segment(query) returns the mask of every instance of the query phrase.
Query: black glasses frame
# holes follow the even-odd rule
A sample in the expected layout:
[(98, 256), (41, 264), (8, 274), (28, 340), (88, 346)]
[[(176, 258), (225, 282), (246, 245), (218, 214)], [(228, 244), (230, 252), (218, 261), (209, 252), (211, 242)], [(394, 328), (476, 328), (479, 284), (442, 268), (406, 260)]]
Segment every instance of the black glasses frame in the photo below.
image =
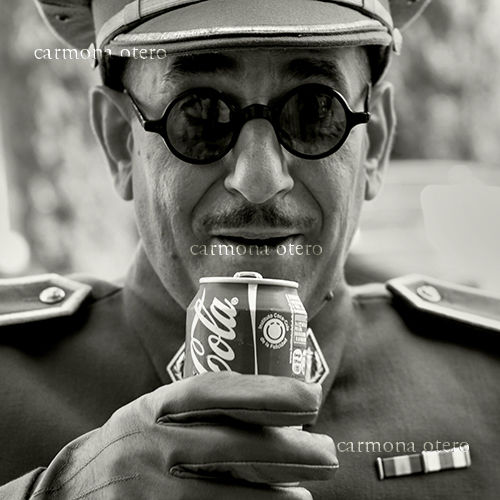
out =
[[(338, 151), (346, 141), (352, 129), (357, 125), (367, 123), (371, 117), (368, 110), (371, 92), (371, 85), (367, 85), (366, 95), (364, 104), (365, 112), (354, 112), (341, 93), (326, 85), (315, 83), (300, 85), (280, 97), (271, 101), (269, 105), (253, 104), (243, 108), (239, 107), (231, 97), (224, 93), (209, 87), (203, 87), (188, 89), (180, 94), (168, 104), (160, 118), (156, 120), (148, 120), (141, 111), (133, 96), (126, 88), (123, 92), (130, 98), (134, 110), (141, 125), (145, 131), (156, 133), (160, 135), (171, 152), (180, 159), (188, 163), (201, 165), (215, 162), (221, 159), (235, 146), (243, 126), (247, 122), (254, 119), (267, 119), (272, 125), (279, 143), (288, 151), (295, 156), (305, 159), (314, 160), (324, 158)], [(231, 112), (230, 121), (233, 127), (232, 137), (226, 148), (217, 155), (207, 160), (203, 160), (187, 157), (177, 150), (170, 141), (167, 131), (167, 123), (170, 112), (177, 103), (186, 96), (195, 92), (202, 92), (206, 95), (210, 94), (224, 102), (229, 108)], [(295, 93), (304, 88), (316, 89), (333, 97), (338, 100), (344, 110), (346, 118), (345, 131), (337, 143), (327, 151), (317, 154), (307, 154), (294, 150), (284, 139), (284, 135), (279, 124), (279, 118), (285, 104)]]

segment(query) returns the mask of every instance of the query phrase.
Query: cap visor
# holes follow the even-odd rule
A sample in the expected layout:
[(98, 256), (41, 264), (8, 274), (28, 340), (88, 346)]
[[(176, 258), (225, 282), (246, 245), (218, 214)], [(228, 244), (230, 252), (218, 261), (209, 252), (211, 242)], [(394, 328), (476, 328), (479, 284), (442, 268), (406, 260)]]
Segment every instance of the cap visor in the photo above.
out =
[(157, 16), (141, 24), (129, 32), (117, 35), (105, 48), (110, 50), (114, 55), (130, 55), (126, 52), (135, 48), (139, 49), (160, 50), (167, 53), (259, 46), (276, 47), (332, 47), (336, 46), (389, 45), (391, 41), (391, 35), (383, 24), (352, 8), (328, 2), (307, 0), (209, 0), (174, 9)]

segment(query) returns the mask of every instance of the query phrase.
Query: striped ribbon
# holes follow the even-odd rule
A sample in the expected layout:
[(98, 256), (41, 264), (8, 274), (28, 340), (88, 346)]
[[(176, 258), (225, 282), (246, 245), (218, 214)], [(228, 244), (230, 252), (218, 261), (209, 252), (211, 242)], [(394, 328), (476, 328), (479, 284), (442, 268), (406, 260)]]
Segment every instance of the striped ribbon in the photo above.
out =
[(377, 458), (377, 467), (380, 480), (390, 478), (415, 474), (436, 472), (444, 470), (467, 468), (471, 466), (471, 459), (468, 445), (461, 447), (457, 447), (446, 450), (425, 451), (416, 454), (397, 456), (385, 458)]

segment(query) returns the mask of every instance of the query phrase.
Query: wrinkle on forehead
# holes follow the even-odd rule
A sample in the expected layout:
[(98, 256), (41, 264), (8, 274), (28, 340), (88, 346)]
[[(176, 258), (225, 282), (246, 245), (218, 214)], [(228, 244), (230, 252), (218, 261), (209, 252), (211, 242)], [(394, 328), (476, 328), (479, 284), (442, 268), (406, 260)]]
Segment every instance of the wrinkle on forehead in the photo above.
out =
[(365, 50), (359, 47), (349, 48), (285, 50), (281, 49), (227, 50), (223, 52), (193, 53), (186, 55), (174, 55), (165, 59), (136, 60), (128, 67), (126, 77), (130, 87), (144, 99), (148, 100), (148, 94), (162, 94), (171, 93), (188, 81), (194, 81), (198, 78), (226, 78), (238, 81), (262, 76), (264, 71), (266, 76), (276, 81), (295, 82), (318, 80), (328, 82), (338, 90), (344, 93), (346, 98), (358, 94), (370, 78), (369, 60)]

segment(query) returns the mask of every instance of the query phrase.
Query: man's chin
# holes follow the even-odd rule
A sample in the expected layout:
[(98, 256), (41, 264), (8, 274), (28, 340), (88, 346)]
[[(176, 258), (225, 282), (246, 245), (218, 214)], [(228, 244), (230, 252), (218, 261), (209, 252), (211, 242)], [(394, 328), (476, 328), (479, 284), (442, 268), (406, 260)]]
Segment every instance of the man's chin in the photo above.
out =
[(296, 235), (283, 238), (275, 239), (265, 242), (252, 242), (244, 243), (236, 239), (212, 237), (207, 245), (192, 245), (191, 250), (191, 258), (199, 258), (196, 268), (206, 276), (231, 276), (240, 271), (256, 271), (266, 278), (286, 279), (301, 282), (312, 277), (314, 268), (318, 265), (322, 254), (322, 249), (320, 245), (306, 244), (302, 235)]

